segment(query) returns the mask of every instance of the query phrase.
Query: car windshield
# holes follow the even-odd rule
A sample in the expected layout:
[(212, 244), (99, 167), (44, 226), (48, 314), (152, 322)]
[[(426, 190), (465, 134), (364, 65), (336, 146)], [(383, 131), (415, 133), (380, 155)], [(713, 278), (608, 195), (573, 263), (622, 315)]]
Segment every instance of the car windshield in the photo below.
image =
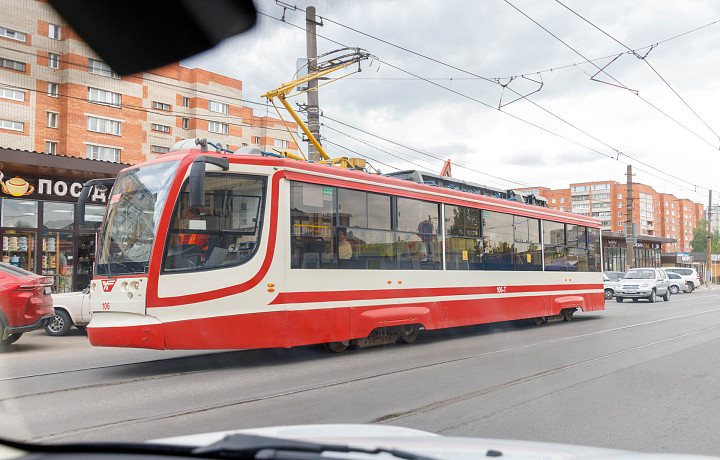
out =
[[(714, 0), (441, 0), (182, 0), (178, 1), (0, 0), (0, 438), (40, 445), (95, 443), (128, 457), (115, 443), (222, 441), (209, 456), (295, 460), (398, 460), (391, 458), (448, 460), (470, 445), (462, 460), (497, 456), (505, 458), (603, 457), (595, 448), (670, 454), (720, 455), (720, 365), (720, 1)], [(295, 444), (240, 453), (221, 448), (236, 445), (235, 429), (270, 437), (281, 434), (366, 449), (370, 452), (291, 452)], [(204, 451), (165, 450), (162, 455), (202, 455)], [(35, 283), (7, 279), (34, 274)], [(14, 456), (0, 447), (0, 459)]]
[(652, 270), (630, 270), (624, 274), (623, 279), (655, 279), (655, 272)]

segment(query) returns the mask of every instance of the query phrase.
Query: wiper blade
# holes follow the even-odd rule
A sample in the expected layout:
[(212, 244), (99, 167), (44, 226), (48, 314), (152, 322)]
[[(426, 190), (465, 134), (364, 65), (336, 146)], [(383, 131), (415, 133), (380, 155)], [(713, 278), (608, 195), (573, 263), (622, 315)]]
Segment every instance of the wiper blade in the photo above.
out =
[[(296, 458), (324, 458), (320, 454), (331, 452), (356, 453), (375, 455), (386, 453), (405, 460), (437, 460), (433, 458), (405, 451), (380, 447), (369, 449), (344, 445), (328, 444), (322, 444), (286, 439), (244, 434), (230, 434), (218, 442), (206, 446), (195, 448), (191, 453), (201, 456), (220, 456), (224, 458), (249, 458), (261, 460)], [(307, 456), (301, 454), (319, 454), (316, 456)]]

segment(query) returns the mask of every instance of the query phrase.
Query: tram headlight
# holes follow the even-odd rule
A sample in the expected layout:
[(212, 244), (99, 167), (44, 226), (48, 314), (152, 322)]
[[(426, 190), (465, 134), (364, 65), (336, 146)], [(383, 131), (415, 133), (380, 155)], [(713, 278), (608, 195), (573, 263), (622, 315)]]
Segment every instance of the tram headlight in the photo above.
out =
[(140, 282), (138, 281), (132, 281), (129, 285), (132, 290), (137, 291), (140, 289)]

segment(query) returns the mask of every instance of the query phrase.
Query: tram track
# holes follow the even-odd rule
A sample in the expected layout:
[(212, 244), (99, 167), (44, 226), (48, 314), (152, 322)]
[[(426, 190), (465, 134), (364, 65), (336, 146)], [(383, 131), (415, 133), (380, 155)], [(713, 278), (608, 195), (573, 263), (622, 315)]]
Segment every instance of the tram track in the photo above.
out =
[[(77, 435), (149, 422), (210, 412), (216, 410), (276, 399), (370, 380), (474, 359), (572, 340), (635, 328), (720, 311), (720, 307), (695, 312), (596, 331), (489, 351), (480, 352), (449, 359), (444, 359), (368, 375), (359, 376), (261, 395), (252, 396), (185, 409), (140, 417), (129, 418), (33, 437), (26, 440), (35, 442), (54, 441)], [(625, 354), (696, 335), (706, 333), (720, 328), (720, 323), (694, 331), (678, 334), (648, 343), (628, 347), (598, 356), (547, 369), (481, 389), (398, 413), (392, 413), (373, 419), (368, 423), (385, 423), (423, 413), (520, 384), (591, 364)], [(156, 378), (175, 377), (203, 371), (194, 371), (148, 377), (68, 389), (57, 391), (70, 391), (107, 385), (118, 385)], [(45, 392), (20, 396), (25, 397), (45, 395), (53, 392)]]
[[(190, 360), (196, 358), (200, 358), (210, 355), (214, 356), (225, 353), (236, 353), (245, 350), (229, 350), (185, 357), (176, 357), (145, 361), (94, 366), (59, 371), (43, 372), (7, 377), (0, 377), (0, 383), (41, 377), (56, 376), (91, 371), (115, 369), (160, 363), (176, 360)], [(692, 316), (720, 311), (719, 308), (691, 313), (645, 322), (578, 335), (559, 338), (521, 346), (526, 347), (547, 344), (562, 340), (567, 340), (629, 328), (635, 327)], [(214, 369), (205, 368), (184, 372), (171, 373), (161, 376), (150, 376), (144, 379), (149, 379), (187, 375)], [(479, 326), (464, 326), (466, 327), (445, 329), (439, 331), (452, 331), (452, 336), (465, 337), (478, 334), (475, 330), (468, 332), (458, 332), (458, 329), (465, 329)], [(657, 307), (653, 308), (635, 309), (624, 312), (616, 311), (621, 315), (651, 311), (657, 311)], [(435, 337), (425, 337), (421, 335), (417, 342), (427, 342), (435, 340)], [(720, 297), (720, 294), (713, 294), (708, 296), (692, 298), (683, 300), (702, 300), (708, 297)], [(128, 383), (143, 380), (143, 378), (126, 380), (112, 383), (114, 384), (126, 382)], [(458, 358), (459, 360), (473, 358), (480, 355), (469, 355), (471, 356)], [(512, 351), (516, 348), (498, 350), (498, 352)], [(262, 361), (247, 362), (248, 365), (258, 364)], [(77, 389), (88, 388), (88, 386), (84, 386)], [(478, 327), (489, 325), (485, 324)]]

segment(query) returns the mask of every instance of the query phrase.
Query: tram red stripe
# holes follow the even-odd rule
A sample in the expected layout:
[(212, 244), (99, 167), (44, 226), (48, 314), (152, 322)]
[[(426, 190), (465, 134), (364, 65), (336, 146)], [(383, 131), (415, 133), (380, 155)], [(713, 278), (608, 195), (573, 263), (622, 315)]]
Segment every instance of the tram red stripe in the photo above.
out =
[(93, 345), (178, 349), (229, 349), (285, 347), (354, 339), (368, 336), (372, 330), (382, 327), (406, 324), (421, 324), (427, 329), (437, 329), (512, 320), (531, 317), (558, 315), (563, 308), (582, 308), (585, 312), (604, 309), (604, 296), (602, 292), (564, 296), (540, 294), (523, 297), (512, 297), (485, 299), (468, 299), (441, 301), (428, 301), (405, 305), (388, 304), (362, 307), (329, 308), (297, 311), (284, 310), (167, 322), (160, 325), (126, 327), (88, 328), (90, 340)]
[[(478, 286), (474, 287), (428, 288), (339, 291), (291, 292), (279, 293), (270, 304), (275, 305), (302, 303), (337, 302), (346, 301), (394, 299), (426, 297), (452, 296), (463, 295), (481, 295), (501, 293), (498, 286)], [(561, 290), (569, 292), (594, 289), (602, 290), (603, 284), (578, 284), (572, 285), (558, 284), (551, 285), (502, 286), (504, 294), (544, 292)]]

